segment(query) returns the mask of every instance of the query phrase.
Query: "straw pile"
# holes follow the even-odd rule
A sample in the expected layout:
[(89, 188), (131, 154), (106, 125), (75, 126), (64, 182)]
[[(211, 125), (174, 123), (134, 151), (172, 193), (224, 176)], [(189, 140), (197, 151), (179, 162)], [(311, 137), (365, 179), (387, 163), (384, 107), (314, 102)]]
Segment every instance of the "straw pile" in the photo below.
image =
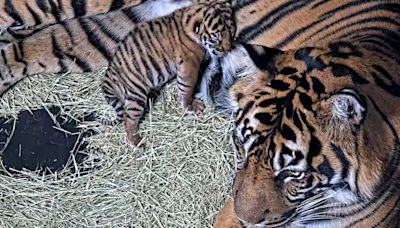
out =
[[(233, 158), (230, 142), (230, 130), (232, 126), (230, 119), (208, 108), (202, 116), (184, 115), (177, 102), (176, 84), (171, 84), (166, 88), (141, 125), (141, 134), (144, 139), (145, 149), (136, 149), (127, 145), (123, 126), (109, 127), (93, 123), (81, 123), (83, 128), (93, 128), (100, 133), (89, 138), (89, 158), (74, 172), (67, 170), (45, 176), (33, 172), (23, 171), (16, 175), (10, 175), (0, 166), (0, 227), (211, 227), (218, 212), (230, 194), (233, 172)], [(105, 70), (93, 74), (73, 75), (38, 75), (25, 80), (17, 85), (0, 98), (0, 116), (15, 116), (20, 110), (33, 110), (46, 106), (55, 105), (60, 106), (70, 117), (78, 117), (85, 113), (96, 112), (100, 117), (113, 118), (116, 114), (105, 102), (99, 86)], [(79, 166), (71, 159), (72, 166)]]

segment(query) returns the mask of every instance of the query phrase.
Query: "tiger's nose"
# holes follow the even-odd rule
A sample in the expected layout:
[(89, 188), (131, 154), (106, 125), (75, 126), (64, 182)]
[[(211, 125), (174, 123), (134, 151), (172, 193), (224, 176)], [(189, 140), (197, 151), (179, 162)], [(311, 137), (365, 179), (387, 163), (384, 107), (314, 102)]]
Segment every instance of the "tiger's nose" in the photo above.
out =
[(262, 225), (277, 222), (285, 218), (282, 215), (294, 208), (286, 204), (284, 197), (280, 189), (276, 186), (275, 181), (271, 173), (265, 172), (263, 176), (258, 173), (258, 169), (253, 163), (253, 166), (248, 166), (237, 174), (234, 184), (234, 209), (236, 214), (240, 220), (250, 225)]
[(226, 53), (232, 50), (232, 44), (229, 42), (227, 42), (224, 46), (224, 50)]

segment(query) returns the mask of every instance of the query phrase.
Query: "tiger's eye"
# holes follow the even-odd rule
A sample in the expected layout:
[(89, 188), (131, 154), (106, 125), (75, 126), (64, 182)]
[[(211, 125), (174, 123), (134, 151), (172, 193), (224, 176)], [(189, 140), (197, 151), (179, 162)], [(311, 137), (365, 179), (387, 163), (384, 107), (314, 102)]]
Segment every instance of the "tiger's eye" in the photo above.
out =
[(291, 176), (296, 177), (298, 177), (303, 173), (299, 171), (292, 171), (290, 172)]
[(196, 22), (194, 26), (193, 31), (195, 33), (199, 33), (200, 28), (201, 24), (200, 22)]

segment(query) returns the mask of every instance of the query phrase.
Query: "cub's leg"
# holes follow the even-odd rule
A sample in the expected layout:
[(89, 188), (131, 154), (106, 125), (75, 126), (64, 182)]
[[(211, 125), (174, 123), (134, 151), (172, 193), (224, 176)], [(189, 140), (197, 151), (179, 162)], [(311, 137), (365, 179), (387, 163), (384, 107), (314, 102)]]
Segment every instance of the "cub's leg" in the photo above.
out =
[(139, 126), (139, 122), (142, 117), (144, 114), (147, 99), (142, 99), (134, 94), (131, 94), (127, 97), (126, 97), (124, 113), (124, 117), (125, 130), (127, 134), (127, 139), (130, 144), (134, 146), (137, 146), (141, 140), (141, 136), (137, 133)]
[(103, 90), (107, 101), (114, 109), (117, 113), (117, 119), (122, 120), (124, 124), (128, 142), (134, 146), (138, 145), (141, 139), (139, 134), (137, 133), (139, 126), (139, 121), (144, 114), (147, 103), (149, 92), (150, 90), (148, 85), (144, 84), (139, 75), (133, 75), (126, 72), (121, 68), (110, 67), (103, 82)]
[(109, 78), (106, 78), (103, 83), (102, 85), (102, 89), (107, 103), (111, 106), (112, 106), (115, 111), (117, 115), (117, 116), (115, 120), (105, 120), (101, 119), (100, 122), (106, 125), (115, 125), (121, 123), (123, 120), (124, 112), (124, 99), (122, 99), (116, 94), (124, 94), (124, 92), (116, 92), (121, 89), (116, 87), (116, 83), (113, 83), (107, 80)]
[(200, 67), (200, 61), (196, 61), (195, 57), (182, 62), (179, 66), (178, 76), (177, 76), (179, 100), (182, 108), (190, 112), (194, 112), (196, 114), (201, 114), (205, 107), (201, 100), (194, 98), (194, 92), (198, 79), (198, 75)]

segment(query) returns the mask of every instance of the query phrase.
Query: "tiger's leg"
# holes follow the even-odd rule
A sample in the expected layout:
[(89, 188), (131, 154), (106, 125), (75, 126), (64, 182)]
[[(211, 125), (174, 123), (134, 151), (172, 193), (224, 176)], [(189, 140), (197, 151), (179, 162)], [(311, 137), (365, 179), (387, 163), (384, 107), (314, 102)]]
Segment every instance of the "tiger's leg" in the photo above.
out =
[[(51, 73), (66, 72), (70, 69), (74, 68), (73, 72), (80, 73), (88, 70), (78, 67), (74, 67), (77, 65), (75, 59), (68, 58), (64, 60), (64, 55), (61, 54), (63, 48), (72, 46), (66, 34), (60, 32), (57, 36), (52, 36), (48, 34), (43, 34), (43, 38), (37, 37), (10, 43), (5, 45), (0, 48), (0, 95), (1, 95), (12, 86), (24, 78), (28, 76), (40, 73)], [(107, 60), (101, 62), (103, 66), (107, 66)]]
[(117, 95), (126, 93), (120, 90), (124, 88), (117, 87), (117, 83), (116, 83), (111, 80), (111, 78), (107, 77), (103, 80), (102, 87), (106, 102), (114, 109), (117, 115), (116, 119), (111, 121), (104, 120), (100, 120), (102, 124), (111, 125), (115, 125), (122, 122), (125, 110), (124, 109), (124, 100), (120, 98), (121, 97)]
[[(130, 60), (125, 59), (125, 55), (121, 55), (118, 51), (115, 56), (114, 61), (106, 72), (106, 76), (103, 82), (103, 86), (105, 93), (105, 97), (110, 101), (117, 113), (117, 116), (123, 120), (128, 142), (134, 146), (138, 145), (141, 140), (140, 136), (138, 133), (139, 123), (141, 118), (144, 114), (150, 91), (150, 86), (141, 80), (142, 76), (139, 74), (134, 74), (127, 70), (125, 63)], [(117, 102), (113, 101), (117, 98)]]
[[(119, 40), (121, 40), (129, 33), (128, 29), (122, 30), (116, 25), (120, 24), (127, 26), (134, 27), (134, 23), (121, 12), (114, 12), (106, 15), (98, 15), (94, 21), (90, 18), (79, 20), (70, 20), (63, 24), (58, 24), (50, 26), (24, 39), (9, 43), (0, 47), (0, 96), (8, 89), (22, 79), (28, 76), (40, 73), (60, 73), (64, 72), (79, 73), (91, 71), (100, 69), (109, 65), (109, 61), (113, 56)], [(96, 21), (110, 27), (108, 32), (113, 35), (113, 40), (98, 28), (95, 22)]]
[(202, 101), (193, 97), (195, 88), (198, 80), (198, 73), (200, 66), (200, 61), (196, 61), (192, 57), (191, 59), (184, 61), (180, 64), (177, 78), (179, 99), (181, 104), (182, 108), (190, 112), (194, 112), (196, 114), (201, 114), (205, 108), (205, 107)]
[(143, 115), (144, 115), (146, 104), (147, 106), (147, 98), (144, 99), (137, 95), (133, 93), (126, 97), (124, 111), (124, 117), (125, 130), (127, 134), (127, 139), (130, 144), (134, 146), (137, 146), (141, 140), (141, 138), (137, 131), (138, 131), (139, 126), (139, 122)]
[[(12, 65), (12, 69), (11, 67), (3, 66), (1, 66), (0, 73), (0, 96), (11, 87), (19, 81), (23, 79), (25, 76), (26, 70), (26, 66), (24, 63), (20, 62), (16, 62)], [(3, 54), (3, 52), (0, 53)]]

